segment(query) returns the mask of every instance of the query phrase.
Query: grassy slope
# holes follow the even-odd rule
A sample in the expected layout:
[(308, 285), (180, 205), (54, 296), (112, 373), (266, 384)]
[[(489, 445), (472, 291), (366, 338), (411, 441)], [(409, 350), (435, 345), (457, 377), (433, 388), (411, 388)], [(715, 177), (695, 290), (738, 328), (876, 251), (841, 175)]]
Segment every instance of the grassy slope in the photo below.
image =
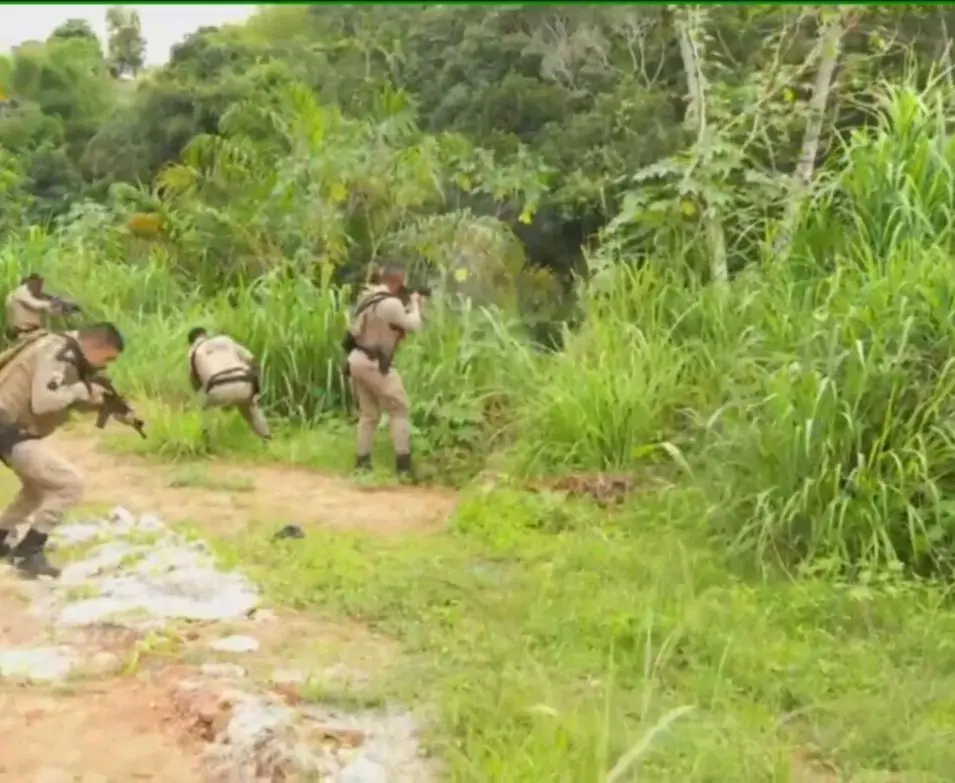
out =
[[(833, 781), (833, 763), (851, 780), (946, 781), (955, 767), (955, 752), (946, 727), (955, 718), (954, 617), (934, 588), (888, 583), (859, 587), (809, 579), (798, 582), (742, 581), (723, 556), (699, 537), (706, 509), (692, 489), (678, 486), (648, 492), (622, 512), (611, 513), (555, 496), (476, 484), (467, 490), (445, 532), (424, 538), (377, 539), (358, 533), (310, 533), (309, 538), (277, 548), (267, 542), (272, 527), (218, 542), (225, 559), (251, 571), (278, 603), (335, 617), (357, 618), (399, 640), (407, 653), (386, 693), (440, 708), (434, 743), (458, 781), (602, 781), (623, 753), (649, 737), (649, 750), (641, 752), (640, 781)], [(323, 432), (295, 433), (271, 446), (270, 458), (337, 470), (351, 462), (351, 432), (331, 426)], [(214, 427), (220, 450), (262, 458), (238, 425), (220, 417)], [(673, 709), (692, 706), (659, 735), (652, 733)], [(143, 448), (119, 431), (108, 438), (113, 448)], [(179, 453), (194, 439), (186, 432), (179, 434)], [(616, 780), (638, 780), (634, 770)]]

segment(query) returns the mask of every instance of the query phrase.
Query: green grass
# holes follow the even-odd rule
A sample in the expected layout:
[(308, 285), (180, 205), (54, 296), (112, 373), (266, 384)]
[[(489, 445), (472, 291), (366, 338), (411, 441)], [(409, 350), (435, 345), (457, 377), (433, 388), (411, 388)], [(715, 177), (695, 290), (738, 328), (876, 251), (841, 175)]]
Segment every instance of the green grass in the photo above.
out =
[[(812, 757), (836, 764), (845, 776), (897, 772), (899, 780), (944, 781), (955, 766), (950, 726), (955, 716), (955, 619), (938, 588), (893, 580), (866, 585), (840, 585), (827, 580), (745, 582), (712, 548), (684, 526), (689, 506), (700, 515), (707, 513), (698, 496), (661, 492), (618, 516), (558, 497), (487, 488), (467, 493), (447, 533), (397, 540), (312, 530), (306, 539), (277, 546), (266, 544), (268, 530), (217, 543), (226, 561), (250, 570), (278, 603), (361, 621), (400, 640), (409, 656), (388, 683), (392, 694), (438, 711), (430, 744), (447, 762), (451, 781), (602, 781), (627, 751), (653, 735), (637, 766), (617, 779), (625, 781), (803, 781)], [(693, 707), (654, 736), (654, 729), (676, 709)]]
[[(194, 466), (199, 461), (209, 458), (265, 464), (277, 464), (304, 467), (342, 475), (352, 473), (355, 461), (355, 421), (341, 417), (327, 417), (309, 428), (273, 419), (273, 441), (263, 444), (236, 412), (217, 410), (200, 411), (194, 402), (173, 403), (157, 399), (144, 398), (135, 400), (137, 413), (146, 420), (147, 439), (143, 440), (121, 425), (111, 423), (102, 437), (106, 448), (116, 455), (129, 455)], [(414, 443), (420, 481), (425, 484), (455, 484), (467, 478), (474, 464), (466, 459), (448, 459), (425, 438), (416, 437)], [(382, 428), (377, 437), (373, 454), (375, 468), (374, 481), (380, 485), (394, 482), (394, 454), (386, 428)]]
[(177, 468), (169, 480), (169, 486), (175, 488), (195, 488), (215, 491), (236, 492), (251, 492), (254, 488), (254, 483), (249, 477), (239, 476), (218, 476), (212, 475), (201, 465), (192, 465)]

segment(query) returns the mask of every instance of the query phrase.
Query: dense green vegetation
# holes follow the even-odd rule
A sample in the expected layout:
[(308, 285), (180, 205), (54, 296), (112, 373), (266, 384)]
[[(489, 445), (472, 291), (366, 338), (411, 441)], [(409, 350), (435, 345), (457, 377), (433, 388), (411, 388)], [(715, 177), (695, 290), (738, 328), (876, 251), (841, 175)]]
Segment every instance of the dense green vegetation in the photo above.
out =
[(153, 429), (147, 449), (172, 458), (245, 447), (240, 424), (202, 440), (183, 369), (186, 330), (200, 320), (237, 336), (264, 358), (269, 411), (288, 425), (274, 456), (343, 465), (351, 461), (337, 345), (353, 289), (379, 257), (401, 257), (438, 288), (426, 332), (403, 348), (399, 362), (412, 396), (419, 454), (457, 479), (485, 468), (520, 478), (611, 471), (638, 477), (640, 493), (617, 515), (501, 489), (471, 488), (448, 534), (423, 547), (319, 536), (296, 550), (295, 565), (257, 538), (229, 544), (287, 599), (352, 614), (384, 626), (420, 655), (442, 653), (429, 672), (447, 719), (441, 747), (455, 780), (637, 780), (609, 770), (669, 708), (693, 702), (698, 710), (644, 756), (641, 780), (822, 780), (826, 763), (850, 776), (898, 773), (892, 780), (944, 780), (955, 760), (943, 727), (953, 716), (944, 590), (925, 581), (950, 576), (955, 479), (955, 210), (955, 147), (948, 133), (953, 107), (946, 7), (578, 7), (395, 6), (269, 7), (241, 27), (199, 31), (173, 50), (169, 64), (138, 75), (129, 18), (115, 13), (116, 35), (106, 50), (74, 23), (0, 63), (0, 216), (4, 284), (27, 268), (46, 271), (51, 285), (124, 325), (132, 346), (117, 375), (147, 401)]

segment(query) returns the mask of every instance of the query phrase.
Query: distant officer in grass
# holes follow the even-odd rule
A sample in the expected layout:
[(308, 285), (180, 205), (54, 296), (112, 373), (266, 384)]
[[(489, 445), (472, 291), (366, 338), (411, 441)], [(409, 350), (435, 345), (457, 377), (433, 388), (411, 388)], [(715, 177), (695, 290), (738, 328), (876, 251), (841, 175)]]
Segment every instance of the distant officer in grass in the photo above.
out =
[(407, 308), (403, 298), (406, 291), (406, 270), (399, 264), (388, 264), (383, 268), (378, 284), (368, 287), (360, 297), (343, 343), (347, 356), (347, 369), (359, 407), (356, 466), (358, 470), (370, 470), (373, 441), (382, 413), (388, 414), (391, 435), (396, 457), (396, 467), (400, 476), (410, 477), (412, 473), (409, 410), (409, 402), (399, 374), (393, 363), (398, 346), (407, 334), (418, 331), (422, 325), (423, 296), (411, 292)]
[(44, 290), (44, 278), (37, 273), (31, 273), (22, 279), (20, 285), (9, 294), (6, 300), (6, 336), (10, 339), (15, 340), (44, 327), (44, 317), (54, 314), (77, 312), (79, 308), (74, 304), (46, 294)]
[(249, 350), (226, 335), (209, 337), (205, 329), (197, 326), (188, 333), (190, 373), (190, 382), (194, 390), (202, 394), (202, 408), (235, 408), (259, 437), (266, 441), (272, 439), (269, 427), (260, 405), (260, 374), (254, 356)]

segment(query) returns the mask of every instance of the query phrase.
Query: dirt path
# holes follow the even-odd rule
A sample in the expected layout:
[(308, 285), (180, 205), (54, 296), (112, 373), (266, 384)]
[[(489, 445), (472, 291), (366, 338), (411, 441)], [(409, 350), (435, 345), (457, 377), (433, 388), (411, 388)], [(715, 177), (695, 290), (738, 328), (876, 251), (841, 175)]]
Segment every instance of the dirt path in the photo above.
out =
[(24, 689), (0, 694), (0, 729), (4, 737), (4, 758), (0, 763), (0, 781), (47, 783), (146, 781), (161, 783), (204, 783), (199, 743), (184, 732), (178, 715), (170, 708), (168, 694), (160, 687), (147, 681), (116, 681), (83, 688), (74, 693), (47, 693)]
[[(313, 674), (322, 672), (323, 694), (335, 691), (329, 676), (368, 682), (400, 655), (388, 640), (378, 638), (359, 625), (329, 624), (307, 616), (269, 613), (220, 621), (180, 623), (157, 636), (108, 623), (96, 623), (77, 628), (61, 628), (46, 606), (53, 600), (64, 602), (64, 587), (22, 582), (0, 565), (0, 714), (4, 750), (0, 755), (0, 783), (126, 783), (133, 780), (166, 783), (212, 783), (207, 757), (211, 741), (220, 736), (234, 703), (220, 693), (237, 688), (260, 691), (268, 704), (302, 705)], [(168, 522), (187, 521), (215, 534), (232, 534), (261, 523), (277, 526), (293, 522), (305, 528), (358, 529), (381, 535), (434, 531), (454, 507), (452, 493), (417, 488), (363, 489), (346, 480), (295, 469), (266, 466), (233, 466), (217, 462), (172, 466), (104, 453), (92, 437), (71, 433), (55, 437), (58, 449), (81, 467), (88, 482), (85, 503), (98, 509), (120, 505), (135, 514), (157, 514)], [(377, 717), (350, 716), (348, 725), (315, 730), (322, 716), (303, 717), (323, 749), (320, 761), (343, 768), (364, 743), (373, 741)], [(67, 649), (81, 660), (66, 677), (44, 682), (9, 674), (10, 657)], [(245, 655), (210, 653), (210, 641), (232, 634), (254, 637), (260, 649)], [(301, 778), (269, 768), (258, 780), (295, 780)], [(231, 667), (243, 674), (208, 675), (207, 666)], [(380, 780), (380, 773), (360, 771), (349, 780)], [(294, 676), (288, 682), (274, 679), (279, 669)], [(183, 682), (200, 682), (198, 690), (183, 690)], [(408, 747), (408, 740), (390, 741), (390, 747)]]
[(84, 502), (109, 506), (120, 504), (136, 513), (157, 513), (171, 521), (192, 522), (211, 532), (227, 534), (240, 532), (253, 522), (267, 522), (279, 525), (291, 523), (335, 529), (356, 529), (381, 534), (405, 534), (416, 531), (429, 531), (438, 528), (454, 507), (454, 493), (432, 489), (411, 487), (383, 488), (363, 488), (348, 479), (326, 476), (308, 470), (273, 466), (230, 464), (215, 460), (172, 466), (126, 456), (118, 457), (102, 450), (97, 439), (75, 432), (53, 436), (59, 450), (81, 468), (88, 483)]

